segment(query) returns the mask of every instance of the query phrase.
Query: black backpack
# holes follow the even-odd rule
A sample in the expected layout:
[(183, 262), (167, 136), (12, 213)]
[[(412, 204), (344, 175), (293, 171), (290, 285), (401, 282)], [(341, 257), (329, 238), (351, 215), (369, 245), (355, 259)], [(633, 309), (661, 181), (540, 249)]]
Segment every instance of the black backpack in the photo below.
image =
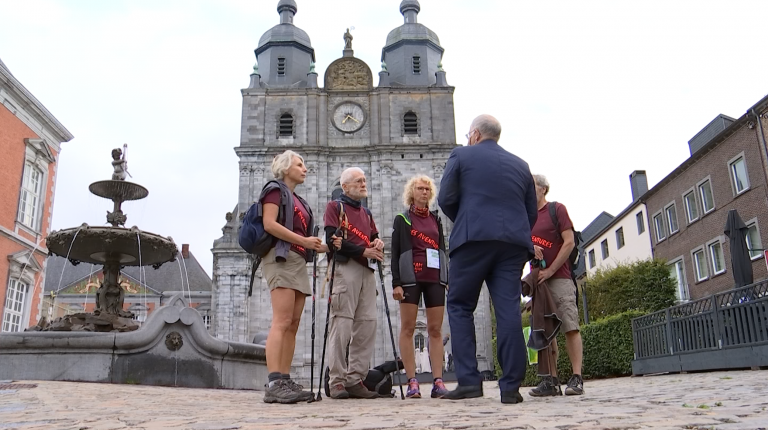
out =
[[(581, 232), (573, 229), (574, 237), (574, 246), (568, 258), (568, 262), (570, 265), (571, 277), (575, 285), (575, 271), (579, 263), (579, 251), (583, 241)], [(560, 227), (556, 212), (556, 206), (557, 202), (549, 202), (548, 207), (551, 219), (561, 240), (562, 240), (560, 233)]]
[(246, 252), (255, 256), (252, 268), (248, 292), (248, 297), (252, 296), (252, 291), (255, 275), (262, 259), (269, 251), (275, 238), (265, 231), (263, 223), (263, 206), (262, 201), (266, 194), (277, 188), (280, 192), (281, 197), (278, 215), (278, 219), (281, 224), (285, 224), (286, 218), (286, 208), (288, 204), (285, 197), (286, 191), (282, 188), (286, 186), (280, 182), (275, 180), (271, 180), (265, 184), (257, 201), (253, 203), (243, 217), (238, 236), (238, 241), (240, 245)]

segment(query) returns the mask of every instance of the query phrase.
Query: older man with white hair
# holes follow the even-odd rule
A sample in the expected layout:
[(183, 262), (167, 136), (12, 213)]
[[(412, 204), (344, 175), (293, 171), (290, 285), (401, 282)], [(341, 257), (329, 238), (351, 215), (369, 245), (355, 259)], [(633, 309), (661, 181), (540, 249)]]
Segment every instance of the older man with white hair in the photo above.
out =
[(468, 146), (454, 148), (446, 165), (438, 198), (442, 210), (454, 223), (450, 239), (451, 266), (447, 304), (455, 366), (459, 387), (442, 397), (453, 400), (483, 396), (481, 375), (477, 367), (474, 315), (483, 282), (487, 284), (494, 306), (497, 324), (497, 357), (503, 373), (499, 381), (502, 403), (518, 403), (524, 401), (518, 390), (525, 375), (526, 355), (519, 309), (520, 302), (522, 269), (534, 252), (530, 231), (537, 219), (536, 193), (532, 176), (527, 163), (499, 146), (501, 124), (491, 115), (481, 115), (474, 120), (467, 135)]
[[(370, 211), (360, 203), (367, 195), (366, 177), (362, 169), (355, 167), (344, 170), (340, 180), (343, 192), (339, 199), (329, 202), (326, 208), (324, 221), (327, 243), (331, 243), (334, 235), (340, 230), (342, 237), (341, 248), (334, 253), (335, 269), (333, 289), (331, 300), (331, 316), (329, 340), (330, 396), (335, 399), (378, 397), (377, 393), (368, 390), (363, 384), (374, 352), (377, 320), (376, 301), (376, 283), (374, 273), (375, 261), (382, 261), (384, 245), (380, 238)], [(345, 358), (348, 344), (349, 346), (348, 363)]]

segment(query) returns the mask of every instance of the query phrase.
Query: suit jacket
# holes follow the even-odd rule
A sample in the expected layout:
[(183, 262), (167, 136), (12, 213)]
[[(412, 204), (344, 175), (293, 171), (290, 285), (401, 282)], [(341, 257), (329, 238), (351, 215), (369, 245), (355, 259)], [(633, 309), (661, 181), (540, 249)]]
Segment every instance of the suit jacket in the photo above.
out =
[(467, 241), (502, 241), (526, 248), (533, 255), (533, 246), (531, 238), (531, 230), (536, 221), (538, 213), (534, 182), (528, 164), (523, 160), (500, 147), (496, 141), (486, 140), (472, 146), (463, 146), (453, 149), (446, 165), (441, 182), (438, 198), (439, 205), (445, 214), (454, 224), (450, 237), (450, 251), (457, 249)]

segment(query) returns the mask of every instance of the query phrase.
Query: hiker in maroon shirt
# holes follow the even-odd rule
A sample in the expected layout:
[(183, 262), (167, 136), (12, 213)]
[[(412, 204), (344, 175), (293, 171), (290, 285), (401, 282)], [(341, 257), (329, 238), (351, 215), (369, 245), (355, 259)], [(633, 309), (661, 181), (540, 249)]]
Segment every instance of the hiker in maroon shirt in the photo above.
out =
[(441, 398), (448, 392), (442, 380), (443, 358), (443, 347), (441, 330), (445, 305), (445, 291), (448, 286), (447, 263), (442, 225), (436, 211), (430, 212), (429, 207), (436, 197), (436, 188), (432, 179), (423, 174), (410, 179), (405, 186), (402, 200), (409, 210), (395, 217), (392, 238), (392, 256), (393, 298), (400, 301), (401, 328), (399, 342), (404, 366), (409, 380), (407, 398), (420, 398), (421, 394), (415, 374), (415, 354), (413, 338), (415, 329), (419, 303), (422, 296), (426, 310), (428, 335), (432, 345), (429, 354), (434, 381), (431, 398)]
[[(575, 244), (573, 225), (564, 204), (545, 200), (549, 190), (549, 183), (544, 175), (533, 175), (537, 198), (538, 218), (531, 232), (536, 259), (546, 262), (546, 268), (539, 272), (539, 282), (545, 282), (557, 307), (557, 315), (562, 321), (561, 331), (565, 332), (567, 353), (572, 365), (573, 375), (566, 384), (565, 395), (583, 395), (582, 365), (583, 347), (579, 327), (579, 318), (576, 300), (576, 286), (572, 280), (570, 266), (568, 259)], [(557, 368), (553, 366), (551, 375), (542, 375), (542, 382), (528, 394), (536, 397), (561, 395), (560, 382), (557, 377)], [(553, 342), (550, 348), (553, 355), (553, 362), (557, 364), (557, 342)], [(557, 228), (550, 211), (550, 205), (555, 205), (555, 215), (559, 228)]]
[[(306, 298), (311, 292), (305, 263), (313, 256), (307, 252), (328, 252), (328, 247), (317, 237), (310, 236), (313, 223), (312, 211), (303, 199), (294, 193), (295, 187), (305, 181), (307, 172), (303, 158), (295, 152), (288, 150), (274, 158), (271, 169), (279, 185), (262, 198), (264, 230), (275, 238), (269, 251), (263, 258), (262, 271), (269, 287), (273, 316), (266, 347), (266, 360), (268, 372), (268, 384), (264, 399), (265, 403), (294, 403), (311, 399), (313, 395), (290, 379), (291, 363), (294, 355), (295, 341)], [(279, 220), (282, 192), (293, 198), (288, 208), (293, 207), (293, 228), (289, 229), (284, 226), (285, 219)], [(336, 240), (335, 245), (341, 244)]]
[[(330, 301), (330, 331), (328, 336), (330, 397), (336, 399), (359, 398), (377, 398), (378, 394), (367, 389), (363, 382), (368, 373), (375, 346), (377, 318), (376, 301), (376, 284), (373, 267), (383, 259), (384, 243), (380, 238), (370, 211), (362, 205), (362, 199), (367, 197), (367, 184), (365, 175), (361, 168), (353, 167), (342, 172), (340, 180), (343, 192), (339, 199), (329, 202), (325, 210), (324, 221), (327, 240), (331, 241), (337, 231), (341, 230), (342, 239), (340, 248), (333, 255), (335, 267), (333, 289)], [(346, 358), (347, 345), (349, 349), (348, 362)]]

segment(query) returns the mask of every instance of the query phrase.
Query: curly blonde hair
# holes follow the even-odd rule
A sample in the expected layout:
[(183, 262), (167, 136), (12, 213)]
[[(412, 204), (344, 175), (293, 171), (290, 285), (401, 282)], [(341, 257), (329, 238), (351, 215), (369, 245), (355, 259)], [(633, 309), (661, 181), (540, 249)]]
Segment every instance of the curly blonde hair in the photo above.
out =
[(403, 202), (406, 207), (410, 207), (414, 202), (414, 194), (417, 183), (421, 182), (428, 183), (430, 190), (430, 198), (428, 203), (428, 207), (431, 207), (437, 196), (436, 187), (433, 179), (426, 175), (416, 175), (408, 180), (408, 181), (405, 185), (403, 195)]

